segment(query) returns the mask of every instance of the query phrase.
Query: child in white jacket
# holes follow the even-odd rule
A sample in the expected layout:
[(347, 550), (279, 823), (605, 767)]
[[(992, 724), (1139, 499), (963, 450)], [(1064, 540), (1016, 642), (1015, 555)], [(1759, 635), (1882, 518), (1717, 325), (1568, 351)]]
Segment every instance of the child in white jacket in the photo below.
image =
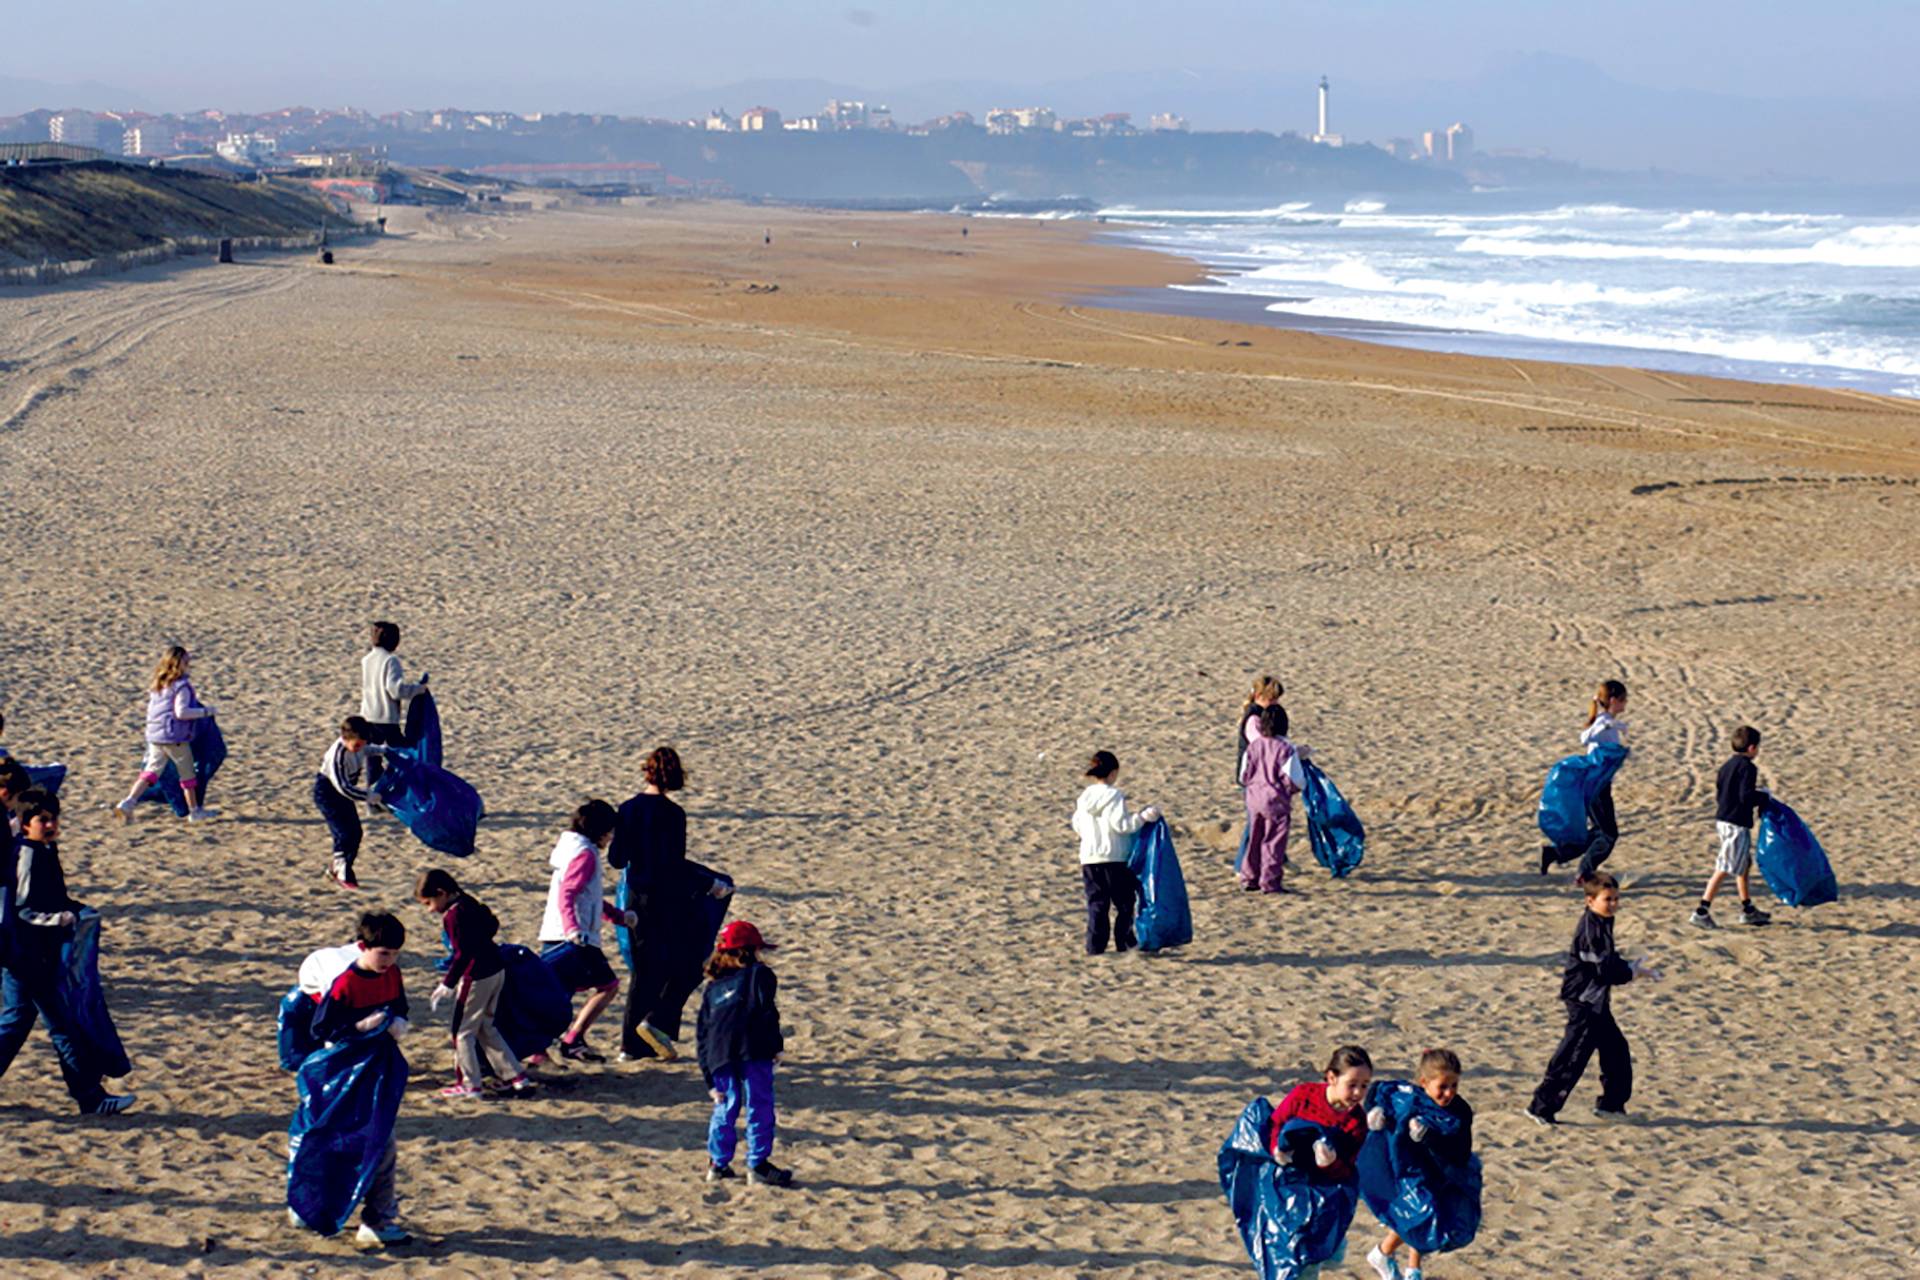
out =
[(617, 908), (606, 901), (600, 855), (610, 841), (617, 824), (617, 812), (604, 800), (592, 799), (576, 809), (568, 831), (561, 834), (550, 856), (552, 873), (541, 930), (542, 958), (571, 993), (592, 992), (559, 1043), (561, 1056), (570, 1061), (601, 1062), (605, 1058), (586, 1044), (585, 1033), (616, 996), (620, 983), (599, 944), (601, 921), (631, 928), (637, 924), (635, 913)]
[(1080, 794), (1071, 823), (1080, 838), (1080, 861), (1087, 906), (1086, 953), (1095, 956), (1106, 952), (1109, 936), (1109, 908), (1112, 914), (1112, 938), (1116, 951), (1125, 952), (1135, 948), (1133, 924), (1138, 885), (1128, 863), (1134, 847), (1134, 834), (1145, 824), (1158, 820), (1158, 811), (1152, 807), (1129, 813), (1124, 795), (1116, 785), (1120, 764), (1110, 751), (1095, 751), (1084, 775), (1093, 780)]

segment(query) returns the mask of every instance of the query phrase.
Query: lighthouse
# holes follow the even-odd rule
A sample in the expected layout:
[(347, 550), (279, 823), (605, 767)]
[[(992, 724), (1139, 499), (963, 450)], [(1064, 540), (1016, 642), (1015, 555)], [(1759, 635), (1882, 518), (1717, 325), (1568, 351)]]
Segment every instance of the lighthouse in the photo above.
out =
[(1313, 141), (1320, 144), (1337, 147), (1342, 145), (1342, 137), (1331, 132), (1329, 126), (1329, 104), (1330, 86), (1327, 78), (1324, 74), (1318, 84), (1318, 130), (1313, 136)]

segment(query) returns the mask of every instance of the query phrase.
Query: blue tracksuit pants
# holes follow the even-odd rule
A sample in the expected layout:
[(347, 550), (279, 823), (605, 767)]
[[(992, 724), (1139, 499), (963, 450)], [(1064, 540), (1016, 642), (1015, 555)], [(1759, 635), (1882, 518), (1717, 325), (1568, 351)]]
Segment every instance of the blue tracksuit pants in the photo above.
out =
[(738, 1141), (736, 1126), (743, 1104), (747, 1113), (746, 1130), (749, 1168), (770, 1160), (776, 1132), (774, 1080), (774, 1063), (769, 1059), (725, 1068), (715, 1073), (713, 1087), (723, 1095), (722, 1100), (715, 1103), (708, 1133), (708, 1154), (713, 1164), (722, 1167), (730, 1165), (735, 1155)]

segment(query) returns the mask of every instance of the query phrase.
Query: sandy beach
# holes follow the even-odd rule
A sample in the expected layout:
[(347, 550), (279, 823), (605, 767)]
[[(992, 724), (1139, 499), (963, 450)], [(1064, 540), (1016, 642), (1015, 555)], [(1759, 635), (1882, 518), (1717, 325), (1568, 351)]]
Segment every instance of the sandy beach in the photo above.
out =
[[(1920, 692), (1920, 405), (1853, 393), (1393, 350), (1260, 326), (1094, 308), (1077, 299), (1191, 278), (1193, 266), (1049, 224), (688, 205), (432, 218), (396, 210), (390, 237), (343, 246), (334, 268), (290, 256), (0, 293), (0, 710), (20, 758), (69, 764), (62, 852), (74, 894), (107, 914), (104, 968), (141, 1103), (118, 1120), (74, 1118), (42, 1032), (0, 1083), (0, 1261), (10, 1275), (1221, 1277), (1252, 1275), (1216, 1183), (1214, 1155), (1246, 1100), (1312, 1077), (1336, 1043), (1363, 1043), (1390, 1076), (1434, 1044), (1459, 1051), (1487, 1174), (1484, 1231), (1427, 1278), (1853, 1276), (1906, 1266), (1917, 1219), (1920, 897), (1906, 843)], [(507, 940), (535, 941), (554, 837), (580, 798), (631, 796), (657, 743), (686, 758), (691, 855), (740, 882), (735, 911), (774, 938), (789, 1049), (778, 1087), (791, 1192), (702, 1184), (705, 1095), (693, 1064), (551, 1068), (542, 1099), (459, 1109), (436, 1096), (452, 1067), (425, 1009), (434, 931), (408, 899), (415, 870), (444, 862), (499, 914)], [(274, 1008), (307, 951), (345, 941), (368, 907), (406, 919), (414, 1081), (400, 1119), (400, 1196), (417, 1244), (383, 1257), (287, 1228), (282, 1195), (292, 1083), (274, 1059)], [(1615, 997), (1636, 1061), (1635, 1125), (1594, 1124), (1591, 1073), (1554, 1132), (1521, 1115), (1559, 1031), (1558, 964), (1582, 904), (1567, 875), (1537, 876), (1534, 804), (1547, 765), (1575, 749), (1594, 682), (1626, 680), (1635, 753), (1619, 779), (1622, 948), (1657, 957), (1667, 981)], [(323, 879), (328, 838), (306, 794), (338, 717), (355, 709), (366, 621), (399, 621), (408, 673), (431, 671), (455, 768), (488, 802), (477, 855), (450, 864), (390, 822), (370, 827), (354, 900)], [(1227, 865), (1243, 818), (1232, 778), (1234, 712), (1260, 672), (1281, 675), (1294, 728), (1369, 825), (1365, 866), (1341, 883), (1314, 868), (1296, 817), (1294, 899), (1241, 894)], [(1070, 810), (1092, 749), (1115, 751), (1130, 798), (1168, 811), (1193, 897), (1194, 945), (1162, 957), (1085, 957)], [(1814, 826), (1837, 866), (1843, 901), (1754, 930), (1685, 924), (1713, 858), (1713, 777), (1740, 722), (1762, 728), (1761, 776)], [(168, 643), (186, 643), (232, 747), (207, 824), (108, 820), (139, 766), (143, 681)], [(1363, 1208), (1338, 1275), (1361, 1277), (1378, 1228)]]

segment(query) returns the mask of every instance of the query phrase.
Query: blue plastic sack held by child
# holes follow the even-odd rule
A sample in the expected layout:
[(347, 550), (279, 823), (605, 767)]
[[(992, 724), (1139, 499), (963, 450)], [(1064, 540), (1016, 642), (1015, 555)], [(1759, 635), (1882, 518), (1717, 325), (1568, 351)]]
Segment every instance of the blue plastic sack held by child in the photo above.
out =
[[(1276, 1162), (1265, 1142), (1275, 1111), (1269, 1099), (1258, 1098), (1247, 1106), (1218, 1154), (1219, 1178), (1243, 1241), (1261, 1280), (1296, 1280), (1307, 1267), (1343, 1256), (1345, 1239), (1358, 1205), (1357, 1193), (1350, 1183), (1311, 1181), (1305, 1172)], [(1295, 1119), (1284, 1126), (1283, 1136), (1301, 1131), (1326, 1132), (1319, 1126)]]
[(1141, 827), (1128, 862), (1138, 884), (1138, 905), (1135, 924), (1138, 948), (1146, 952), (1156, 952), (1166, 948), (1184, 946), (1192, 941), (1192, 919), (1185, 879), (1164, 818)]
[(1481, 1221), (1482, 1173), (1480, 1157), (1470, 1154), (1463, 1165), (1445, 1165), (1422, 1143), (1414, 1143), (1406, 1131), (1407, 1121), (1417, 1117), (1429, 1128), (1430, 1134), (1451, 1135), (1459, 1131), (1460, 1119), (1432, 1100), (1415, 1084), (1398, 1080), (1376, 1081), (1367, 1105), (1384, 1109), (1390, 1121), (1385, 1129), (1370, 1131), (1356, 1160), (1360, 1194), (1377, 1219), (1423, 1255), (1458, 1249), (1472, 1243)]
[(495, 1025), (517, 1058), (523, 1059), (543, 1051), (569, 1027), (573, 1016), (572, 996), (541, 956), (518, 944), (503, 944), (498, 948), (505, 966), (505, 979), (495, 1016)]
[(317, 1004), (295, 983), (283, 997), (278, 1006), (277, 1029), (279, 1061), (283, 1070), (296, 1071), (308, 1056), (323, 1044), (312, 1034), (312, 1020)]
[(1837, 901), (1838, 883), (1823, 847), (1795, 811), (1783, 803), (1770, 797), (1761, 808), (1754, 856), (1766, 884), (1780, 902), (1793, 907), (1809, 907)]
[(1611, 781), (1629, 755), (1629, 748), (1613, 743), (1600, 743), (1584, 754), (1566, 757), (1551, 767), (1542, 790), (1537, 815), (1539, 828), (1550, 843), (1584, 849), (1597, 832), (1589, 830), (1588, 805)]
[(407, 1061), (387, 1029), (389, 1016), (372, 1032), (354, 1032), (308, 1055), (296, 1073), (299, 1104), (289, 1125), (288, 1205), (306, 1226), (324, 1235), (337, 1234), (362, 1200), (393, 1136), (397, 1114), (409, 1073)]
[(389, 747), (385, 756), (385, 770), (371, 788), (396, 817), (430, 848), (459, 858), (473, 854), (478, 824), (485, 812), (479, 793), (468, 783), (448, 771), (421, 759), (415, 747)]
[[(703, 893), (691, 903), (691, 910), (697, 913), (690, 925), (686, 946), (692, 964), (702, 965), (711, 954), (716, 940), (731, 905), (731, 893), (720, 898)], [(735, 883), (732, 878), (696, 863), (687, 862), (684, 873), (691, 879), (717, 881), (732, 889)], [(632, 930), (619, 926), (615, 931), (622, 961), (630, 971), (634, 968)], [(615, 894), (615, 906), (622, 910), (631, 910), (630, 870), (621, 879)], [(646, 912), (641, 912), (643, 928), (646, 921)]]
[(73, 1018), (75, 1038), (92, 1070), (105, 1077), (121, 1077), (130, 1073), (132, 1068), (107, 1006), (98, 970), (100, 914), (92, 908), (82, 908), (69, 938), (62, 943), (60, 984)]
[[(215, 719), (208, 718), (189, 722), (192, 729), (190, 748), (194, 758), (196, 779), (202, 787), (210, 782), (227, 757), (227, 749), (223, 735)], [(180, 817), (186, 817), (190, 808), (181, 785), (177, 767), (169, 760), (155, 783), (142, 793), (139, 800), (164, 802)]]
[(423, 691), (409, 701), (402, 733), (404, 745), (417, 751), (420, 759), (429, 764), (439, 766), (443, 765), (443, 746), (441, 722), (432, 693)]
[(1307, 817), (1311, 849), (1316, 860), (1336, 878), (1344, 878), (1360, 865), (1364, 856), (1365, 830), (1358, 816), (1332, 781), (1310, 761), (1301, 759), (1306, 784), (1302, 794)]

